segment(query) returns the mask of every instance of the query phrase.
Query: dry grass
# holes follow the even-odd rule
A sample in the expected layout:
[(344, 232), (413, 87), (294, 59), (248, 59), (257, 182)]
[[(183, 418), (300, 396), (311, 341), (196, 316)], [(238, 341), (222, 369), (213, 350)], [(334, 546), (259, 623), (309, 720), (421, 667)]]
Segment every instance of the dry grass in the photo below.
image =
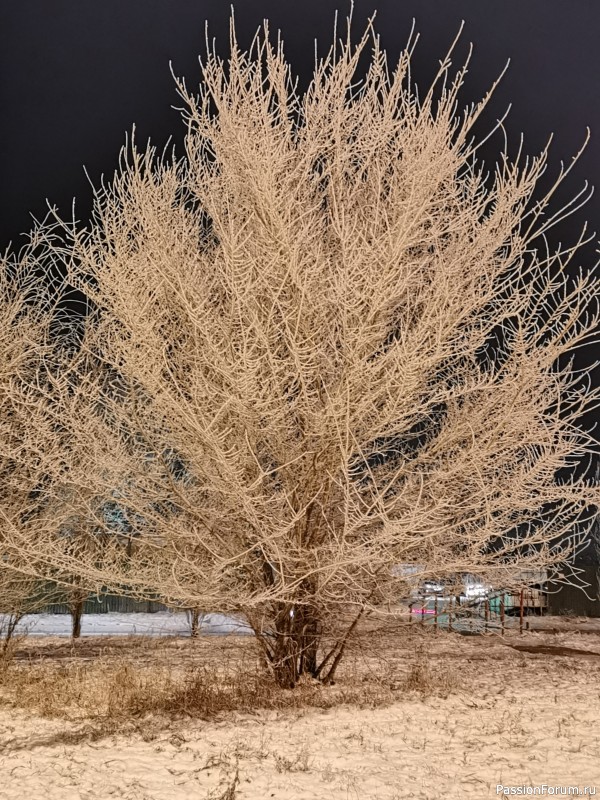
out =
[(76, 644), (57, 639), (30, 639), (21, 643), (0, 683), (0, 761), (11, 761), (3, 788), (8, 800), (31, 796), (63, 797), (67, 777), (82, 797), (96, 798), (98, 784), (108, 788), (104, 795), (129, 800), (188, 800), (229, 800), (323, 796), (335, 800), (454, 797), (459, 786), (463, 797), (495, 796), (495, 787), (508, 773), (519, 783), (595, 784), (600, 746), (597, 729), (600, 682), (600, 630), (582, 637), (579, 630), (467, 637), (413, 625), (411, 630), (366, 628), (352, 645), (334, 686), (321, 686), (305, 680), (294, 690), (278, 690), (259, 668), (253, 641), (247, 637), (213, 637), (160, 639), (85, 637)]
[(250, 714), (259, 710), (301, 710), (309, 707), (326, 709), (346, 703), (372, 707), (394, 701), (395, 692), (389, 688), (386, 692), (381, 681), (375, 680), (366, 685), (361, 680), (344, 682), (334, 687), (325, 687), (315, 681), (307, 680), (293, 690), (277, 689), (269, 676), (256, 669), (252, 671), (241, 667), (233, 673), (224, 674), (210, 665), (183, 670), (156, 665), (140, 667), (133, 658), (116, 662), (108, 660), (54, 664), (47, 662), (26, 667), (16, 666), (5, 670), (2, 680), (2, 702), (49, 717), (121, 721), (153, 714), (172, 716), (190, 716), (208, 719), (235, 711)]
[(462, 685), (456, 670), (449, 668), (447, 664), (441, 665), (432, 665), (424, 652), (421, 651), (410, 667), (401, 685), (405, 691), (414, 691), (426, 696), (436, 695), (445, 697), (458, 691)]
[[(185, 639), (144, 639), (128, 637), (81, 640), (75, 644), (54, 639), (40, 645), (32, 640), (20, 643), (20, 648), (0, 665), (0, 704), (22, 709), (47, 717), (101, 723), (104, 730), (117, 730), (144, 717), (212, 719), (233, 713), (252, 714), (261, 711), (285, 711), (298, 713), (310, 708), (327, 709), (346, 704), (372, 708), (393, 703), (400, 695), (415, 691), (423, 695), (447, 694), (460, 688), (453, 669), (434, 667), (427, 663), (427, 654), (422, 643), (427, 639), (421, 632), (396, 634), (396, 647), (387, 647), (377, 634), (355, 641), (333, 687), (304, 676), (294, 690), (279, 689), (262, 667), (253, 641), (243, 637), (202, 638), (196, 641)], [(289, 764), (281, 762), (280, 771), (298, 771), (303, 766), (301, 758)]]
[[(598, 637), (564, 633), (532, 632), (523, 637), (514, 632), (503, 638), (493, 635), (468, 638), (441, 631), (436, 633), (418, 626), (368, 625), (351, 644), (334, 686), (326, 686), (304, 676), (294, 690), (279, 689), (261, 664), (254, 639), (240, 636), (187, 638), (85, 637), (76, 643), (55, 638), (21, 640), (0, 663), (0, 704), (51, 718), (90, 723), (92, 734), (135, 729), (142, 723), (147, 736), (167, 721), (185, 718), (212, 720), (238, 714), (253, 716), (262, 712), (302, 714), (311, 709), (330, 709), (342, 705), (370, 708), (382, 707), (407, 698), (424, 700), (458, 695), (467, 700), (484, 692), (483, 678), (501, 685), (508, 671), (514, 673), (513, 682), (526, 685), (551, 668), (556, 676), (564, 669), (600, 669)], [(278, 771), (297, 772), (308, 766), (301, 752), (278, 763)]]

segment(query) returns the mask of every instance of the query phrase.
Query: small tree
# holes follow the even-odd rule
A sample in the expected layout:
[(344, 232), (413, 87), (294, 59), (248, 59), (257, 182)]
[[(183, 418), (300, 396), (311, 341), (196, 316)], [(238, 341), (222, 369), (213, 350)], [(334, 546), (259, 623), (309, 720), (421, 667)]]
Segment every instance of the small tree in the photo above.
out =
[[(124, 485), (124, 503), (145, 521), (125, 568), (115, 549), (111, 567), (72, 557), (68, 565), (92, 581), (126, 583), (138, 592), (156, 591), (169, 603), (245, 614), (279, 684), (292, 687), (303, 672), (329, 682), (362, 615), (403, 593), (404, 580), (394, 564), (423, 564), (422, 578), (474, 572), (501, 584), (523, 569), (554, 568), (571, 555), (577, 543), (569, 533), (597, 502), (597, 488), (572, 472), (573, 463), (597, 450), (580, 417), (599, 397), (564, 358), (596, 335), (598, 289), (591, 270), (571, 279), (567, 268), (584, 236), (571, 247), (550, 252), (544, 234), (573, 207), (546, 216), (553, 190), (536, 200), (535, 186), (546, 165), (547, 151), (523, 163), (502, 153), (490, 179), (477, 162), (472, 130), (489, 98), (457, 115), (458, 94), (466, 69), (450, 80), (447, 56), (433, 85), (420, 101), (409, 82), (410, 47), (392, 72), (370, 26), (357, 48), (348, 39), (315, 66), (314, 80), (303, 96), (297, 93), (280, 44), (270, 45), (267, 27), (242, 54), (232, 29), (228, 66), (213, 53), (207, 54), (199, 98), (177, 83), (186, 105), (186, 158), (172, 163), (131, 147), (111, 185), (97, 192), (93, 225), (85, 230), (65, 226), (69, 245), (61, 251), (73, 284), (86, 292), (96, 306), (80, 352), (82, 363), (97, 358), (115, 377), (114, 391), (86, 371), (61, 411), (76, 444), (69, 474), (84, 496)], [(358, 83), (355, 72), (371, 36), (373, 49), (367, 75)], [(175, 468), (175, 451), (186, 475)]]
[[(25, 616), (46, 610), (54, 604), (62, 602), (62, 594), (60, 588), (39, 579), (33, 574), (25, 574), (21, 571), (13, 569), (9, 558), (4, 558), (0, 563), (0, 655), (7, 655), (14, 640), (14, 635), (19, 624)], [(44, 572), (44, 565), (38, 565), (37, 569), (31, 572)]]
[[(13, 381), (10, 396), (10, 416), (7, 439), (16, 455), (5, 463), (5, 498), (12, 506), (10, 517), (12, 523), (2, 534), (2, 552), (9, 560), (12, 572), (21, 574), (24, 583), (41, 577), (44, 586), (54, 586), (53, 601), (66, 604), (72, 619), (72, 639), (80, 638), (84, 605), (91, 592), (99, 593), (105, 589), (102, 575), (125, 575), (136, 531), (131, 522), (136, 516), (117, 502), (120, 493), (113, 486), (102, 481), (104, 474), (94, 469), (94, 481), (81, 480), (81, 459), (76, 446), (81, 444), (65, 414), (67, 408), (74, 414), (73, 400), (86, 390), (82, 382), (88, 375), (88, 365), (83, 369), (77, 346), (69, 336), (56, 334), (51, 342), (42, 342), (39, 337), (44, 326), (41, 322), (29, 344), (29, 372)], [(37, 246), (53, 230), (36, 231)], [(31, 310), (44, 318), (39, 304)], [(122, 587), (117, 583), (112, 586), (117, 593)], [(64, 323), (59, 314), (57, 323)]]
[(59, 601), (59, 590), (43, 578), (47, 568), (42, 555), (37, 563), (32, 555), (38, 551), (37, 536), (41, 542), (56, 523), (46, 515), (47, 496), (52, 490), (47, 464), (57, 462), (54, 413), (42, 414), (44, 394), (44, 377), (53, 349), (52, 338), (53, 324), (60, 320), (59, 304), (62, 286), (54, 280), (44, 257), (47, 253), (41, 243), (49, 234), (43, 225), (33, 229), (27, 244), (16, 257), (7, 252), (0, 259), (0, 633), (3, 654), (7, 651), (17, 626), (23, 617)]
[[(39, 581), (33, 578), (11, 570), (7, 562), (0, 562), (0, 654), (5, 655), (8, 651), (18, 624), (26, 614), (36, 611), (39, 607), (36, 592), (39, 588)], [(45, 606), (47, 602), (45, 598), (42, 601)]]

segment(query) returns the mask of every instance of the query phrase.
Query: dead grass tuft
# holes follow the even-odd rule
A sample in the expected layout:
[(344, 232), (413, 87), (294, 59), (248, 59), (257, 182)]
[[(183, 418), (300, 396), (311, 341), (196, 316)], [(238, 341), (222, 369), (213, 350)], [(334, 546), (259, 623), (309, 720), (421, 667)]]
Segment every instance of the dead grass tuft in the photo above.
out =
[(376, 680), (367, 686), (364, 682), (345, 680), (332, 687), (325, 687), (315, 681), (303, 681), (293, 690), (277, 689), (269, 676), (258, 670), (240, 669), (224, 673), (207, 666), (179, 670), (162, 666), (139, 666), (132, 662), (99, 661), (53, 665), (48, 663), (7, 669), (2, 680), (2, 698), (4, 702), (45, 716), (76, 720), (88, 718), (122, 720), (155, 714), (179, 717), (188, 716), (209, 719), (233, 712), (252, 713), (261, 710), (299, 711), (312, 707), (326, 709), (346, 703), (372, 707), (394, 701), (394, 692)]
[(312, 764), (312, 760), (310, 756), (310, 752), (305, 742), (297, 751), (292, 759), (279, 753), (274, 755), (276, 770), (280, 773), (310, 772)]
[[(60, 641), (37, 644), (20, 652), (0, 670), (0, 703), (51, 718), (92, 722), (104, 731), (125, 729), (145, 718), (178, 718), (191, 717), (209, 720), (234, 713), (253, 714), (263, 711), (302, 713), (313, 708), (328, 709), (345, 704), (366, 708), (380, 707), (394, 702), (407, 693), (446, 696), (461, 685), (446, 661), (432, 663), (419, 637), (396, 636), (392, 645), (371, 641), (369, 647), (359, 641), (350, 651), (334, 685), (327, 686), (304, 676), (293, 690), (279, 689), (260, 664), (253, 643), (245, 637), (154, 642), (147, 646), (135, 640), (99, 643), (82, 641), (77, 646), (68, 648)], [(278, 767), (283, 771), (301, 771), (301, 761), (288, 764), (282, 760)], [(416, 650), (416, 659), (406, 656)]]
[(236, 769), (235, 773), (231, 779), (226, 781), (225, 788), (221, 785), (215, 790), (208, 795), (207, 800), (235, 800), (237, 793), (237, 787), (239, 783), (239, 771)]
[(424, 696), (435, 696), (446, 697), (460, 689), (461, 685), (458, 674), (447, 664), (433, 666), (425, 657), (418, 657), (410, 667), (408, 673), (401, 683), (401, 689), (408, 692), (415, 691)]

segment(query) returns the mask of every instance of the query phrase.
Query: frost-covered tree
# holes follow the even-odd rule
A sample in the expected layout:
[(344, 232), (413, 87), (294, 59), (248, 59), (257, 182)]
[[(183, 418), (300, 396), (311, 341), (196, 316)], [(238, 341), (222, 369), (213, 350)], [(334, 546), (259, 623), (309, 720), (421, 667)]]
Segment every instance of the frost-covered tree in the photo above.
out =
[[(349, 637), (363, 614), (402, 593), (401, 564), (422, 564), (422, 578), (474, 573), (505, 584), (520, 570), (553, 569), (574, 551), (573, 526), (595, 510), (597, 488), (573, 472), (573, 464), (597, 451), (580, 418), (599, 398), (565, 357), (596, 336), (598, 291), (593, 269), (575, 274), (571, 267), (578, 244), (551, 252), (544, 234), (577, 204), (551, 212), (552, 189), (540, 198), (535, 189), (548, 155), (511, 161), (503, 151), (490, 176), (479, 162), (472, 128), (492, 94), (459, 114), (458, 99), (465, 68), (452, 77), (447, 56), (432, 87), (419, 100), (409, 79), (410, 46), (391, 70), (371, 26), (356, 48), (348, 38), (317, 63), (310, 88), (298, 94), (280, 42), (270, 44), (267, 26), (246, 53), (239, 49), (232, 26), (230, 59), (226, 63), (209, 50), (198, 97), (178, 81), (187, 129), (185, 158), (170, 162), (152, 149), (125, 148), (115, 180), (97, 191), (91, 227), (64, 226), (69, 242), (60, 252), (74, 285), (87, 293), (94, 305), (79, 357), (96, 359), (118, 378), (112, 389), (86, 372), (62, 408), (77, 455), (70, 465), (71, 479), (85, 497), (125, 486), (123, 502), (143, 519), (127, 566), (127, 583), (137, 592), (157, 591), (168, 603), (245, 614), (280, 685), (293, 686), (302, 672), (324, 681), (332, 679)], [(111, 572), (76, 554), (69, 557), (88, 581), (124, 583), (116, 549)], [(358, 80), (359, 57), (372, 47), (367, 74)]]

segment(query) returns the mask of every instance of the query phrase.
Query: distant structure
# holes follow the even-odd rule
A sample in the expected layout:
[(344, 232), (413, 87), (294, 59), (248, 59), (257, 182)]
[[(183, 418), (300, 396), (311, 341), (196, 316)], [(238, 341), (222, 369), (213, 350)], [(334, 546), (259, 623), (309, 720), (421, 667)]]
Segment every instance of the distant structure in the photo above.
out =
[(557, 584), (552, 586), (552, 590), (548, 595), (547, 607), (550, 614), (569, 614), (575, 616), (600, 617), (600, 566), (585, 566), (579, 568), (583, 572), (579, 575), (589, 585), (584, 591), (580, 588), (564, 584)]
[(574, 584), (587, 584), (585, 589), (566, 583), (550, 583), (547, 601), (547, 613), (554, 614), (569, 614), (577, 616), (600, 617), (600, 553), (592, 540), (589, 547), (576, 559), (573, 570)]

